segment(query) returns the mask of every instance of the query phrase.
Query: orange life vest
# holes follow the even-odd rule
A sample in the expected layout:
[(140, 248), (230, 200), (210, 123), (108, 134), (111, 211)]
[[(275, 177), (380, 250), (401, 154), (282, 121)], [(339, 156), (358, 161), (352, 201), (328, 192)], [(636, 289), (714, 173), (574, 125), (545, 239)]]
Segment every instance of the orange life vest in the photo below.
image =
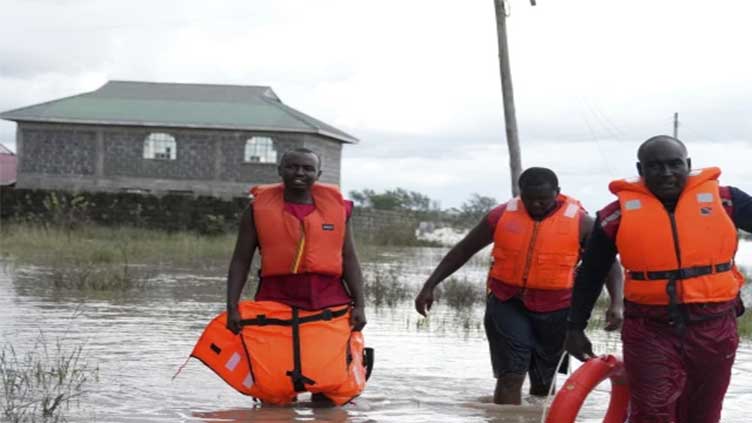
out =
[[(625, 298), (636, 303), (652, 305), (671, 304), (669, 291), (674, 296), (677, 303), (698, 303), (727, 301), (734, 299), (739, 291), (743, 278), (733, 263), (737, 245), (736, 227), (722, 206), (717, 179), (721, 172), (717, 167), (691, 171), (673, 214), (668, 212), (658, 198), (653, 195), (640, 178), (617, 180), (610, 183), (609, 188), (619, 198), (621, 218), (616, 239), (616, 244), (625, 273)], [(676, 281), (669, 285), (669, 280)]]
[(494, 246), (492, 252), (493, 262), (490, 273), (492, 278), (511, 285), (530, 288), (555, 290), (572, 288), (574, 280), (574, 270), (579, 258), (580, 240), (580, 213), (581, 207), (578, 201), (560, 194), (557, 200), (563, 203), (554, 213), (540, 221), (532, 220), (519, 197), (510, 200), (496, 226), (494, 234)]
[(364, 347), (362, 332), (352, 332), (349, 323), (349, 306), (313, 311), (300, 310), (272, 301), (243, 301), (238, 304), (242, 319), (242, 331), (237, 335), (226, 328), (227, 313), (223, 312), (209, 323), (190, 355), (200, 360), (240, 393), (255, 397), (266, 403), (282, 405), (292, 402), (298, 393), (304, 391), (324, 394), (338, 405), (345, 404), (363, 391), (372, 363), (372, 350)]
[(338, 276), (342, 276), (342, 253), (344, 244), (346, 225), (346, 213), (343, 197), (336, 186), (316, 183), (312, 186), (312, 194), (315, 207), (315, 211), (305, 217), (302, 222), (296, 217), (284, 210), (283, 183), (252, 187), (251, 192), (254, 196), (253, 207), (253, 214), (260, 247), (262, 276), (287, 275), (301, 273), (314, 273)]

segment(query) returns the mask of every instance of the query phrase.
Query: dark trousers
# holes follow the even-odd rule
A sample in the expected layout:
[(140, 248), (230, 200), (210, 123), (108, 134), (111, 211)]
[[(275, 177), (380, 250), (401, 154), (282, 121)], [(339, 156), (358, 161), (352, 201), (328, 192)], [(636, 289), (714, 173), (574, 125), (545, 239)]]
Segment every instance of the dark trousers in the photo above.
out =
[[(527, 310), (519, 299), (513, 298), (503, 302), (491, 294), (487, 301), (484, 324), (489, 344), (492, 366), (496, 378), (508, 375), (529, 375), (531, 384), (531, 392), (547, 392), (556, 371), (556, 366), (561, 357), (566, 331), (566, 321), (568, 309), (564, 309), (546, 313), (538, 313)], [(567, 363), (565, 359), (563, 366), (565, 372)]]
[(721, 317), (688, 324), (683, 331), (679, 331), (673, 326), (663, 322), (641, 318), (625, 318), (622, 334), (624, 360), (631, 394), (629, 423), (719, 423), (723, 399), (730, 381), (731, 371), (738, 343), (736, 316), (731, 312)]

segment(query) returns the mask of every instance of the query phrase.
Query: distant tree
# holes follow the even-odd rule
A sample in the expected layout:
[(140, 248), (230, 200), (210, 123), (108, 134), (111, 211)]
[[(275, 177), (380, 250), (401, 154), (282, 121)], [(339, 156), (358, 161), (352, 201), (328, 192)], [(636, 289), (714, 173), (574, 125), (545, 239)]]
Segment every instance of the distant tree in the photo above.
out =
[(461, 205), (459, 214), (458, 215), (458, 222), (464, 226), (473, 226), (494, 207), (498, 204), (495, 198), (480, 195), (476, 193), (473, 193), (468, 200)]
[(369, 199), (366, 190), (362, 191), (353, 191), (355, 190), (349, 192), (349, 196), (356, 205), (362, 207), (367, 207), (369, 204)]
[(423, 212), (434, 210), (438, 203), (432, 200), (426, 195), (413, 191), (409, 191), (402, 188), (394, 188), (396, 189), (387, 190), (382, 193), (377, 193), (371, 189), (365, 189), (361, 191), (350, 191), (349, 196), (357, 205), (364, 207), (370, 207), (383, 210), (409, 210)]
[(383, 210), (387, 210), (406, 209), (408, 208), (403, 197), (402, 197), (397, 193), (393, 191), (386, 191), (381, 194), (374, 194), (370, 196), (369, 200), (373, 208)]

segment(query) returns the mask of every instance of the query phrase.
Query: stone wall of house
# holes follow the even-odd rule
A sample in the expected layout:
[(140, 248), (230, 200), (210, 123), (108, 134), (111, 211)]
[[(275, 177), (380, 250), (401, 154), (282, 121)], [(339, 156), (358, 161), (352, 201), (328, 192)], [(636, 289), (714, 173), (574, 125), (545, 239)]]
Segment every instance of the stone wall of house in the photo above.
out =
[(69, 175), (94, 175), (96, 171), (97, 148), (96, 144), (97, 130), (83, 127), (69, 128), (59, 127), (52, 132), (46, 128), (38, 126), (23, 129), (23, 137), (25, 141), (23, 153), (29, 160), (21, 160), (18, 166), (18, 174), (51, 174), (64, 176)]
[(321, 159), (322, 170), (321, 181), (323, 182), (339, 184), (340, 178), (342, 144), (327, 141), (325, 137), (314, 135), (305, 135), (303, 147), (307, 148), (318, 153)]
[[(253, 184), (276, 182), (278, 178), (275, 163), (244, 163), (244, 151), (247, 140), (256, 135), (273, 138), (278, 158), (284, 151), (298, 147), (305, 147), (320, 153), (324, 165), (321, 181), (336, 184), (340, 183), (341, 143), (321, 136), (294, 133), (136, 127), (31, 123), (21, 122), (17, 132), (17, 149), (19, 160), (17, 184), (18, 188), (83, 191), (135, 192), (160, 194), (175, 193), (216, 196), (230, 198), (242, 195)], [(176, 142), (176, 160), (143, 158), (144, 140), (153, 132), (166, 133), (174, 137)]]

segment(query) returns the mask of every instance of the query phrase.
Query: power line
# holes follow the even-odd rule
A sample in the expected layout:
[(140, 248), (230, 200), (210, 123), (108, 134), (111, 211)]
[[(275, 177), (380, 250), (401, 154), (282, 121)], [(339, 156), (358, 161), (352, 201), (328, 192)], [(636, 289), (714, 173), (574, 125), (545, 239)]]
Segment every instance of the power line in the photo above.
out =
[(601, 118), (600, 113), (596, 111), (590, 101), (584, 100), (586, 99), (581, 99), (583, 103), (588, 109), (589, 112), (612, 137), (618, 139), (620, 138), (618, 133), (611, 126), (607, 125), (603, 119)]
[[(605, 169), (613, 179), (615, 177), (610, 165), (607, 157), (605, 153), (602, 148), (599, 138), (595, 132), (586, 115), (584, 115), (580, 110), (580, 114), (584, 121), (596, 145), (597, 150), (601, 156)], [(584, 99), (578, 95), (581, 105), (584, 104)]]

